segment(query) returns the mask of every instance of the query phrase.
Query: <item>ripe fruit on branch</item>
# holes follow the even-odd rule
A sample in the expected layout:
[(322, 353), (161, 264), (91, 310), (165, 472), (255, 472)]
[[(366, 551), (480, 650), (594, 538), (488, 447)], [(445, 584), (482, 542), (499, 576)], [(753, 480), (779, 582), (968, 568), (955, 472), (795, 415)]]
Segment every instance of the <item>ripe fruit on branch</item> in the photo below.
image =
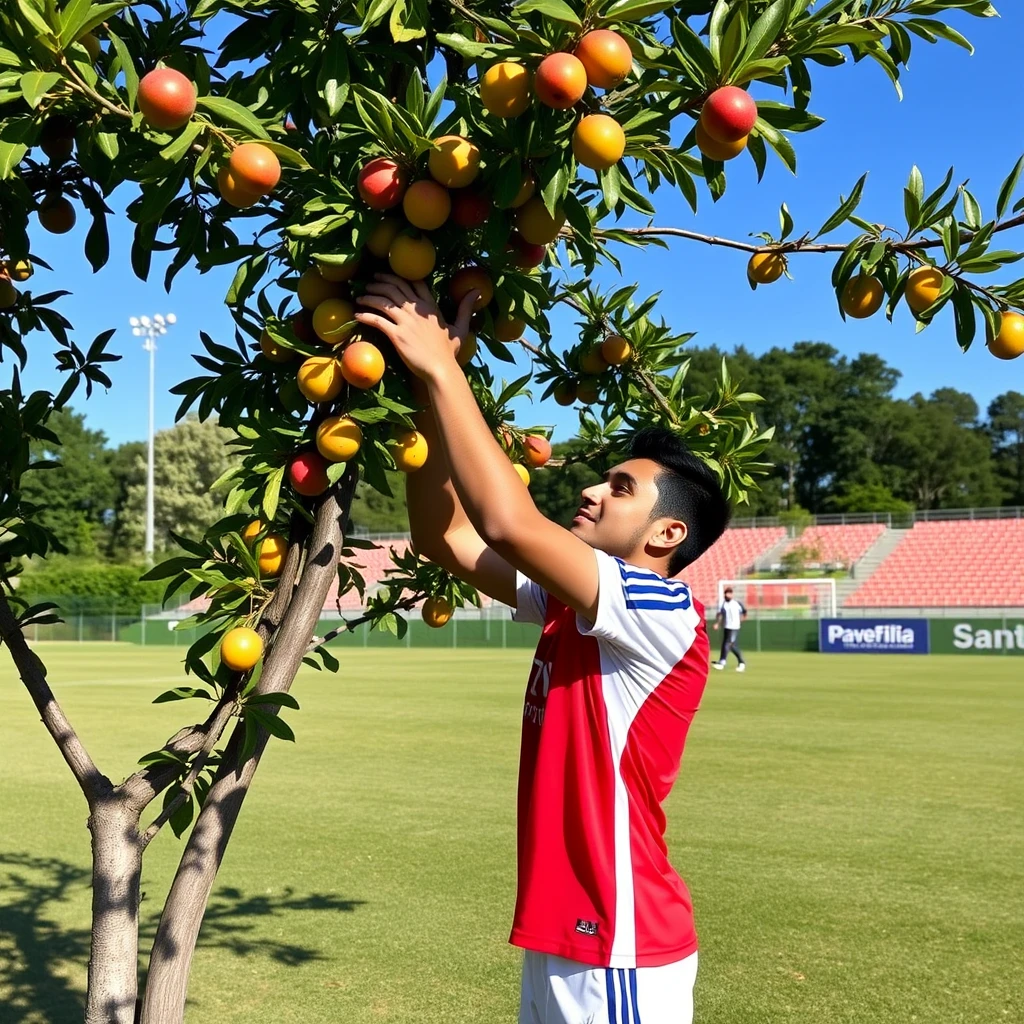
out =
[(291, 328), (299, 340), (307, 344), (314, 344), (317, 340), (312, 324), (312, 310), (303, 309), (292, 317), (290, 322)]
[(217, 188), (222, 199), (230, 205), (236, 208), (243, 209), (251, 208), (262, 198), (257, 194), (249, 192), (240, 187), (229, 166), (225, 165), (220, 168), (217, 175)]
[(598, 382), (595, 377), (588, 377), (580, 381), (577, 387), (576, 399), (585, 405), (591, 405), (597, 402), (599, 397), (600, 391)]
[(288, 466), (288, 474), (289, 482), (294, 490), (301, 495), (308, 497), (316, 497), (324, 493), (331, 484), (327, 475), (328, 462), (319, 452), (305, 451), (293, 457)]
[(695, 141), (701, 153), (709, 159), (722, 162), (732, 160), (746, 149), (748, 141), (748, 136), (744, 136), (734, 142), (719, 142), (709, 136), (703, 126), (702, 122), (698, 120), (695, 129)]
[(472, 306), (473, 311), (479, 311), (486, 307), (491, 301), (494, 295), (493, 284), (489, 275), (482, 268), (470, 266), (462, 268), (453, 275), (449, 285), (449, 295), (456, 304), (460, 304), (464, 297), (474, 290), (480, 293)]
[(516, 195), (506, 208), (517, 209), (523, 206), (535, 193), (537, 184), (536, 180), (532, 174), (526, 173), (522, 178)]
[(237, 627), (228, 631), (222, 639), (220, 646), (221, 662), (234, 672), (247, 672), (254, 667), (263, 655), (263, 641), (253, 629), (246, 627)]
[(355, 309), (352, 303), (346, 299), (330, 298), (319, 304), (313, 312), (313, 329), (319, 339), (330, 345), (339, 345), (350, 336), (355, 326), (354, 318)]
[(247, 547), (251, 550), (259, 534), (263, 530), (264, 526), (261, 520), (257, 519), (252, 521), (242, 530), (240, 535)]
[(386, 443), (399, 471), (407, 473), (415, 472), (425, 464), (428, 456), (428, 445), (424, 436), (415, 430), (410, 430), (399, 433), (391, 440)]
[(41, 226), (49, 232), (57, 234), (67, 233), (74, 227), (77, 218), (75, 208), (66, 197), (59, 195), (54, 195), (46, 197), (39, 207), (38, 215)]
[(355, 341), (346, 347), (341, 359), (341, 371), (344, 377), (352, 386), (364, 390), (374, 386), (381, 380), (385, 371), (385, 363), (381, 352), (374, 344), (364, 341)]
[(9, 278), (5, 275), (0, 277), (0, 310), (4, 310), (12, 308), (17, 303), (18, 297), (18, 292)]
[(881, 307), (884, 297), (884, 289), (882, 283), (875, 277), (861, 273), (850, 278), (844, 287), (841, 300), (842, 309), (846, 315), (856, 319), (865, 319), (875, 314)]
[(513, 467), (525, 486), (529, 486), (530, 480), (530, 476), (529, 472), (525, 466), (519, 463), (514, 463)]
[(158, 68), (146, 74), (139, 83), (137, 100), (139, 108), (145, 121), (153, 128), (167, 131), (179, 129), (190, 120), (196, 110), (196, 89), (190, 80), (182, 73), (170, 68)]
[(229, 167), (235, 182), (241, 190), (262, 196), (270, 193), (277, 185), (281, 176), (281, 165), (275, 153), (267, 147), (259, 143), (242, 143), (233, 150), (229, 159)]
[(317, 449), (324, 458), (331, 462), (346, 462), (356, 454), (361, 446), (363, 438), (361, 427), (348, 416), (333, 416), (324, 420), (317, 429), (316, 438)]
[(531, 199), (516, 213), (516, 227), (519, 233), (526, 242), (536, 245), (547, 245), (555, 240), (565, 223), (565, 216), (561, 208), (557, 209), (555, 216), (550, 215), (539, 196)]
[(463, 188), (471, 184), (479, 173), (481, 156), (479, 148), (468, 139), (457, 135), (447, 135), (434, 140), (435, 148), (429, 152), (428, 165), (430, 173), (435, 180), (446, 188)]
[(269, 533), (257, 546), (257, 562), (261, 576), (271, 578), (278, 576), (282, 570), (288, 547), (288, 543), (285, 537), (276, 533)]
[(554, 387), (552, 394), (557, 404), (561, 406), (570, 406), (577, 400), (577, 385), (571, 382), (562, 382)]
[(601, 355), (608, 364), (615, 366), (622, 365), (630, 358), (632, 350), (629, 342), (624, 338), (618, 335), (610, 335), (604, 339), (599, 350)]
[(547, 249), (545, 245), (528, 243), (518, 232), (514, 232), (510, 238), (508, 248), (513, 254), (511, 261), (514, 266), (521, 269), (531, 269), (541, 265), (546, 257)]
[(450, 620), (453, 610), (452, 605), (443, 596), (428, 597), (421, 607), (421, 615), (423, 620), (430, 628), (439, 628), (443, 626)]
[(99, 39), (91, 32), (87, 32), (76, 41), (85, 48), (89, 55), (91, 61), (95, 64), (100, 58), (102, 51)]
[(775, 252), (758, 252), (751, 257), (748, 263), (747, 273), (750, 280), (758, 284), (770, 284), (782, 277), (787, 267), (787, 261), (784, 254)]
[(464, 190), (453, 193), (451, 208), (451, 220), (457, 225), (465, 229), (473, 229), (483, 226), (487, 221), (491, 213), (492, 205), (490, 198), (482, 193), (474, 190)]
[(605, 114), (590, 114), (581, 119), (575, 128), (572, 139), (573, 153), (579, 163), (594, 170), (605, 170), (613, 166), (622, 158), (626, 144), (626, 138), (622, 128), (614, 118)]
[(521, 339), (527, 327), (525, 320), (509, 316), (499, 315), (494, 318), (494, 332), (496, 339), (502, 342), (512, 342)]
[(581, 355), (579, 362), (580, 370), (584, 373), (590, 375), (595, 375), (600, 374), (607, 370), (609, 366), (608, 362), (604, 357), (601, 350), (601, 346), (595, 346)]
[(407, 190), (403, 199), (403, 211), (410, 224), (424, 230), (435, 230), (445, 223), (451, 211), (451, 200), (448, 191), (435, 181), (425, 179), (413, 183)]
[(475, 333), (469, 333), (466, 338), (462, 341), (456, 356), (457, 363), (461, 366), (467, 365), (474, 357), (478, 349), (478, 341)]
[(484, 107), (493, 115), (502, 118), (514, 118), (525, 112), (530, 103), (530, 92), (529, 73), (523, 65), (510, 61), (506, 61), (490, 66), (480, 79), (480, 94)]
[(395, 160), (385, 157), (380, 157), (370, 161), (360, 170), (357, 180), (357, 188), (363, 201), (373, 209), (382, 211), (393, 208), (401, 202), (407, 185), (407, 176), (405, 170)]
[(389, 264), (393, 272), (404, 279), (412, 281), (425, 279), (433, 270), (436, 262), (436, 251), (430, 239), (423, 236), (416, 236), (406, 233), (401, 233), (395, 238), (390, 247), (388, 255)]
[(536, 72), (534, 86), (537, 97), (544, 104), (555, 109), (570, 109), (583, 97), (587, 87), (587, 71), (581, 60), (572, 54), (563, 52), (557, 52), (549, 55), (542, 60)]
[(63, 115), (58, 114), (48, 117), (40, 132), (39, 145), (45, 155), (52, 161), (59, 164), (69, 159), (73, 151), (75, 126), (74, 121)]
[(285, 363), (291, 361), (295, 355), (295, 351), (280, 345), (264, 330), (259, 340), (259, 348), (267, 360), (273, 363)]
[(528, 435), (524, 441), (524, 459), (532, 468), (540, 468), (548, 462), (551, 456), (551, 445), (547, 438), (539, 435)]
[(313, 356), (306, 359), (299, 368), (297, 375), (298, 389), (309, 402), (316, 403), (331, 401), (339, 395), (345, 383), (339, 360), (333, 356)]
[(32, 276), (34, 269), (30, 261), (27, 260), (9, 261), (4, 262), (4, 271), (13, 281), (22, 282), (26, 281)]
[(325, 301), (338, 296), (340, 289), (333, 283), (325, 280), (315, 267), (306, 270), (298, 280), (296, 290), (299, 301), (303, 308), (312, 311)]
[(615, 88), (626, 78), (632, 67), (633, 60), (632, 53), (626, 40), (618, 33), (605, 29), (597, 29), (584, 34), (573, 54), (583, 63), (589, 85), (593, 87), (608, 90)]
[(735, 143), (749, 134), (756, 123), (758, 114), (756, 103), (746, 91), (736, 86), (725, 86), (714, 91), (705, 102), (701, 111), (700, 120), (709, 137), (720, 143)]
[(908, 305), (915, 314), (921, 314), (933, 304), (939, 297), (946, 276), (938, 268), (928, 265), (923, 265), (912, 271), (908, 278), (905, 293), (905, 297)]
[(402, 229), (403, 225), (399, 218), (389, 216), (382, 219), (371, 231), (366, 243), (366, 248), (376, 257), (380, 259), (387, 259), (391, 245), (395, 238)]
[(355, 274), (359, 267), (360, 262), (359, 257), (355, 256), (342, 263), (327, 262), (317, 259), (316, 264), (318, 272), (324, 280), (333, 283), (341, 283), (350, 280)]
[(995, 337), (989, 339), (988, 346), (991, 353), (999, 359), (1007, 360), (1014, 359), (1024, 354), (1024, 316), (1017, 312), (1005, 311), (1001, 315), (1001, 323), (999, 332)]

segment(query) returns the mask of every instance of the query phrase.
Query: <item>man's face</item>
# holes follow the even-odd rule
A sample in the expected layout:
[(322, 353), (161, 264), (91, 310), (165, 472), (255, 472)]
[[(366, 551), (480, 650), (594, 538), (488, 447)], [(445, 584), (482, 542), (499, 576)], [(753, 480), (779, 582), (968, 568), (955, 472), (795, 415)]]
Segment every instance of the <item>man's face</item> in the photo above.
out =
[(601, 482), (583, 490), (581, 506), (570, 527), (571, 531), (591, 546), (607, 553), (628, 559), (638, 549), (642, 549), (652, 536), (658, 534), (665, 524), (675, 522), (668, 518), (651, 521), (651, 514), (658, 499), (657, 478), (663, 470), (657, 463), (647, 459), (633, 459), (612, 468)]
[(730, 589), (724, 591), (724, 597), (726, 601), (732, 600), (733, 596), (733, 591)]

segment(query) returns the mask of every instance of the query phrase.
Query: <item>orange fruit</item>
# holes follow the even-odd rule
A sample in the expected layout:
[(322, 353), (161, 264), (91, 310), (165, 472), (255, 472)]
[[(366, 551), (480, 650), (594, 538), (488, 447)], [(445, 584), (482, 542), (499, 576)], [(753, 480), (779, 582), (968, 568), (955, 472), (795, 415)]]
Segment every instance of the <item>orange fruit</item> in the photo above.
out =
[(558, 209), (554, 218), (546, 209), (542, 200), (537, 196), (527, 201), (516, 213), (516, 227), (526, 242), (536, 245), (547, 245), (555, 240), (565, 223), (564, 213)]
[(757, 284), (769, 284), (778, 280), (786, 270), (787, 262), (784, 254), (772, 252), (758, 252), (751, 257), (748, 263), (748, 277)]
[(530, 79), (528, 70), (521, 64), (510, 61), (493, 64), (483, 75), (480, 80), (480, 96), (484, 106), (492, 115), (502, 118), (512, 118), (517, 117), (526, 111), (530, 104)]
[(988, 346), (991, 353), (998, 358), (1005, 360), (1014, 359), (1024, 354), (1024, 316), (1017, 312), (1005, 311), (1001, 315), (1001, 324), (999, 332), (996, 336), (988, 341)]
[(452, 300), (457, 304), (461, 303), (462, 299), (472, 291), (476, 291), (480, 293), (472, 306), (473, 311), (479, 311), (486, 307), (491, 301), (494, 295), (493, 284), (489, 275), (480, 267), (470, 266), (459, 269), (453, 276), (449, 285), (449, 294)]
[(617, 163), (623, 156), (626, 144), (626, 139), (623, 129), (613, 117), (605, 114), (591, 114), (582, 118), (575, 128), (572, 139), (573, 153), (579, 163), (594, 170), (605, 170)]
[(385, 364), (381, 352), (374, 344), (364, 341), (356, 341), (347, 346), (341, 357), (341, 371), (345, 379), (354, 387), (365, 390), (377, 384), (381, 379), (385, 371)]
[(391, 244), (388, 255), (389, 264), (393, 272), (397, 275), (411, 281), (424, 279), (433, 271), (436, 260), (436, 251), (431, 241), (425, 237), (418, 237), (408, 234), (399, 234)]
[(626, 362), (630, 357), (632, 349), (629, 342), (623, 337), (616, 335), (610, 335), (602, 342), (599, 351), (604, 360), (610, 365), (617, 366)]
[(747, 135), (734, 142), (720, 142), (709, 136), (703, 126), (702, 122), (698, 120), (696, 124), (695, 133), (696, 144), (701, 153), (709, 159), (722, 162), (731, 160), (743, 152), (747, 145), (748, 140)]
[(511, 342), (519, 340), (523, 335), (527, 326), (525, 320), (508, 316), (497, 316), (494, 321), (494, 333), (497, 340), (504, 342)]
[(508, 204), (508, 208), (517, 209), (523, 206), (535, 193), (537, 184), (536, 180), (532, 174), (526, 173), (522, 178), (518, 191), (512, 202)]
[(528, 435), (524, 441), (524, 459), (532, 468), (540, 468), (548, 462), (551, 456), (551, 444), (547, 438), (539, 435)]
[(17, 261), (6, 261), (4, 264), (4, 269), (6, 273), (13, 281), (22, 282), (26, 281), (33, 275), (34, 269), (29, 260), (19, 260)]
[(220, 644), (220, 655), (222, 663), (234, 672), (247, 672), (255, 666), (263, 655), (263, 642), (255, 630), (247, 627), (235, 627), (226, 633)]
[(316, 438), (317, 449), (324, 458), (331, 462), (347, 462), (359, 451), (363, 438), (361, 427), (348, 416), (332, 416), (324, 420), (317, 429)]
[(4, 310), (9, 309), (16, 305), (18, 298), (18, 292), (7, 275), (0, 278), (0, 310)]
[(451, 618), (453, 611), (452, 605), (444, 597), (436, 596), (427, 599), (422, 605), (421, 614), (423, 621), (432, 628), (439, 628), (445, 625)]
[(530, 480), (530, 474), (527, 468), (523, 465), (519, 463), (514, 463), (513, 467), (525, 486), (529, 486)]
[(264, 527), (264, 525), (261, 520), (257, 519), (252, 521), (242, 530), (240, 535), (246, 546), (252, 549), (254, 543), (257, 537)]
[(534, 86), (537, 97), (544, 104), (555, 109), (570, 109), (583, 97), (588, 84), (586, 68), (579, 58), (570, 53), (556, 52), (549, 55), (542, 60), (536, 72)]
[(429, 153), (428, 166), (430, 173), (435, 180), (446, 188), (463, 188), (472, 183), (479, 173), (481, 156), (479, 148), (468, 139), (457, 135), (447, 135), (434, 140), (435, 146)]
[(320, 303), (313, 312), (313, 328), (318, 338), (330, 345), (338, 345), (347, 339), (356, 326), (354, 321), (355, 309), (352, 303), (346, 299), (330, 298)]
[(451, 210), (451, 199), (447, 190), (435, 181), (425, 179), (413, 183), (407, 190), (403, 199), (403, 211), (410, 224), (424, 230), (433, 230), (439, 228), (449, 217)]
[(456, 358), (457, 361), (460, 366), (465, 366), (473, 359), (478, 349), (478, 342), (476, 334), (470, 333), (460, 345)]
[(580, 381), (577, 387), (577, 400), (585, 405), (590, 405), (595, 403), (599, 400), (600, 390), (598, 380), (594, 377), (588, 377)]
[(584, 34), (573, 54), (583, 63), (589, 85), (606, 90), (613, 89), (625, 79), (632, 68), (633, 59), (632, 53), (626, 40), (616, 32), (605, 29), (597, 29)]
[(339, 395), (345, 383), (345, 379), (342, 374), (340, 362), (334, 355), (308, 357), (300, 366), (297, 375), (298, 389), (309, 402), (316, 403), (331, 401)]
[(276, 533), (270, 533), (259, 544), (257, 550), (257, 563), (262, 577), (275, 577), (279, 575), (282, 569), (288, 548), (288, 543), (285, 537)]
[(338, 296), (339, 290), (336, 285), (325, 280), (315, 267), (307, 270), (298, 279), (296, 291), (300, 303), (304, 309), (314, 310), (324, 301)]
[(570, 382), (564, 382), (555, 386), (552, 395), (559, 406), (570, 406), (577, 400), (577, 389), (576, 385)]
[(360, 261), (358, 256), (348, 259), (342, 263), (336, 263), (317, 260), (316, 267), (321, 277), (326, 281), (333, 283), (345, 282), (351, 279), (358, 269)]
[(392, 243), (403, 227), (403, 222), (396, 217), (388, 216), (382, 219), (373, 229), (367, 238), (366, 247), (373, 255), (380, 259), (386, 259)]
[(238, 187), (244, 191), (259, 195), (266, 195), (275, 188), (281, 178), (281, 165), (275, 153), (267, 147), (259, 143), (247, 142), (235, 147), (229, 159), (231, 173)]
[(700, 119), (704, 129), (709, 137), (720, 143), (734, 143), (748, 136), (754, 127), (758, 116), (756, 103), (746, 91), (736, 86), (725, 86), (717, 89), (707, 98), (701, 110)]
[(170, 68), (158, 68), (146, 74), (140, 81), (137, 96), (138, 107), (147, 123), (154, 128), (167, 131), (179, 129), (190, 120), (196, 109), (196, 88), (183, 73)]
[(601, 350), (601, 346), (595, 346), (581, 355), (579, 362), (580, 369), (584, 374), (595, 375), (602, 373), (608, 369), (609, 363), (604, 357)]
[(923, 265), (912, 271), (908, 278), (905, 293), (905, 297), (908, 305), (914, 313), (919, 314), (925, 311), (938, 299), (945, 277), (941, 270), (929, 265)]
[(259, 340), (259, 347), (264, 356), (272, 363), (285, 363), (291, 361), (296, 354), (293, 349), (286, 348), (280, 345), (265, 331), (263, 331)]
[(848, 279), (843, 291), (841, 301), (842, 308), (846, 315), (856, 319), (868, 318), (878, 311), (884, 299), (884, 289), (882, 284), (876, 277), (860, 273)]
[(61, 195), (46, 197), (39, 207), (38, 214), (40, 225), (46, 230), (52, 233), (61, 234), (69, 232), (75, 225), (77, 218), (75, 208), (67, 198)]
[(221, 167), (217, 174), (217, 188), (222, 199), (230, 205), (240, 209), (250, 208), (259, 202), (260, 196), (246, 191), (240, 187), (229, 166), (225, 165)]
[(416, 430), (408, 430), (400, 433), (387, 444), (396, 464), (396, 468), (402, 472), (409, 473), (416, 471), (425, 464), (428, 454), (428, 446), (425, 437)]

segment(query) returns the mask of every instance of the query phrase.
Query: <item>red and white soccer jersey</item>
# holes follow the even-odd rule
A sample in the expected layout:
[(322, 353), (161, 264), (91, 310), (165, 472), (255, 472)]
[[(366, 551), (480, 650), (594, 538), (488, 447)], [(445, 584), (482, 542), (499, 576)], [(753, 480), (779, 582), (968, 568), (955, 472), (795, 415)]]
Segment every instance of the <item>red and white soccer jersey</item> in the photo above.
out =
[(511, 944), (600, 967), (627, 968), (660, 966), (683, 959), (698, 948), (689, 891), (669, 861), (664, 837), (665, 819), (661, 807), (677, 775), (690, 722), (699, 705), (708, 674), (708, 642), (702, 608), (685, 585), (596, 550), (600, 579), (598, 611), (593, 626), (526, 577), (518, 575), (516, 620), (543, 625), (525, 699), (518, 797), (518, 889)]

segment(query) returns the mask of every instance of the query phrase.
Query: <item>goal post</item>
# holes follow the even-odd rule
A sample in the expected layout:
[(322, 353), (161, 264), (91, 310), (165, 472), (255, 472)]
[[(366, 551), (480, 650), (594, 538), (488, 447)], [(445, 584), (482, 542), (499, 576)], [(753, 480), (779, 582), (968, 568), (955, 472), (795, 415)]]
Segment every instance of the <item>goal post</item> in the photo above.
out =
[(735, 598), (744, 605), (750, 615), (758, 617), (778, 617), (835, 618), (837, 613), (837, 591), (835, 578), (813, 578), (771, 579), (723, 579), (718, 581), (718, 603), (714, 611), (722, 604), (726, 587), (732, 586)]

